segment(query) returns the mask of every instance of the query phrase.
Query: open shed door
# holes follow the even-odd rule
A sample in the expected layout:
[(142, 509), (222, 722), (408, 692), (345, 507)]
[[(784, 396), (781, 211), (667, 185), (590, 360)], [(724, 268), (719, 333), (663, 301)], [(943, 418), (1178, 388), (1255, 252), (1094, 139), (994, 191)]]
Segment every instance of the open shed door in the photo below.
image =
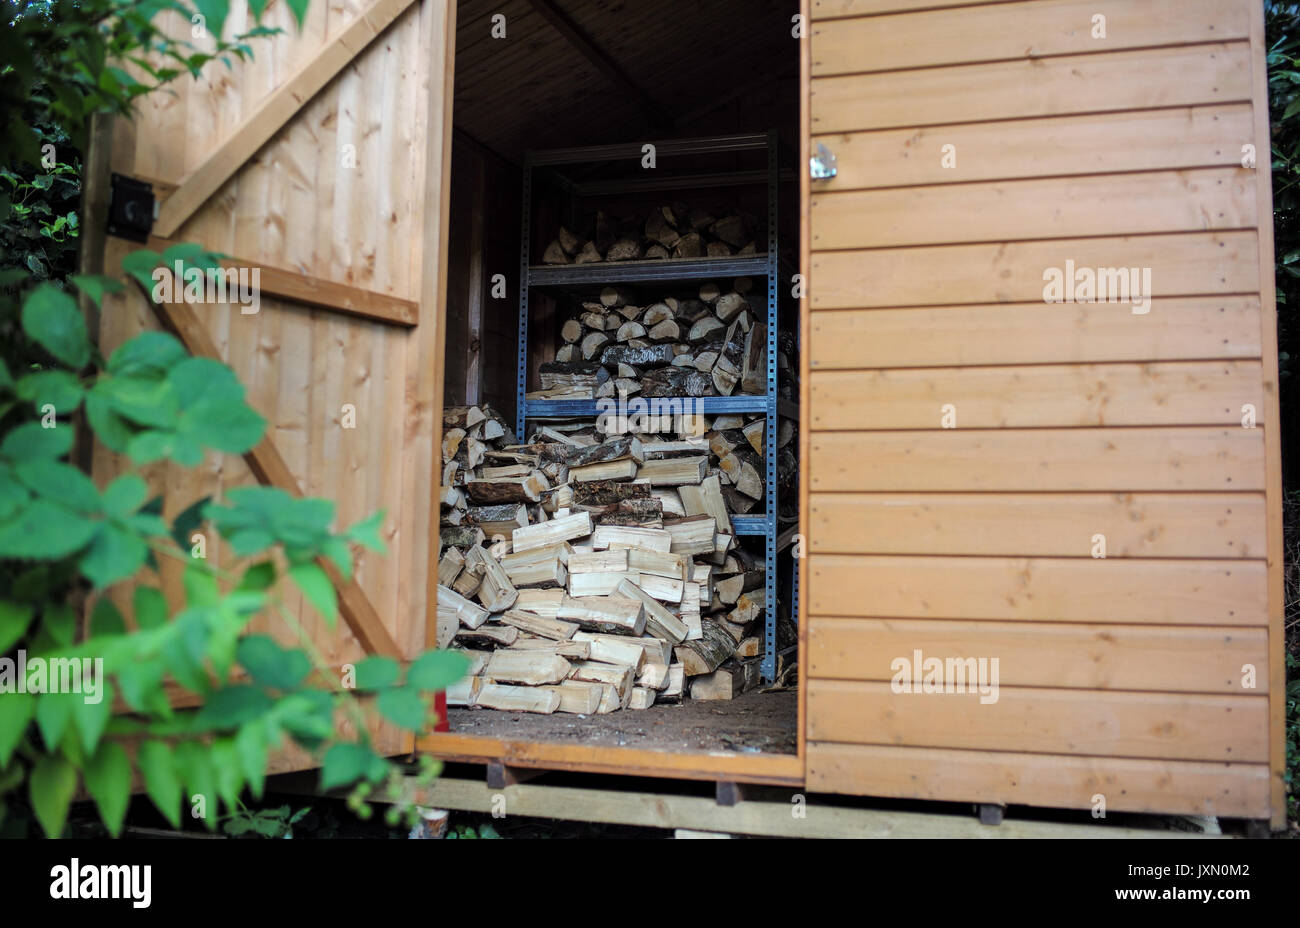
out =
[[(980, 4), (964, 0), (807, 0), (805, 155), (833, 179), (806, 180), (809, 353), (807, 382), (806, 740), (809, 789), (881, 796), (1261, 818), (1284, 824), (1281, 515), (1268, 129), (1262, 11), (1259, 0), (1034, 0)], [(956, 679), (954, 659), (973, 676), (999, 662), (995, 699)], [(924, 684), (938, 657), (950, 693), (902, 692), (907, 678)], [(1059, 274), (1064, 290), (1044, 290)]]
[[(269, 421), (264, 443), (244, 457), (211, 455), (197, 472), (156, 466), (150, 476), (156, 490), (166, 490), (169, 518), (200, 497), (257, 481), (336, 501), (340, 527), (383, 509), (387, 555), (361, 554), (352, 583), (338, 581), (341, 621), (334, 631), (285, 583), (289, 608), (333, 667), (374, 652), (409, 658), (425, 647), (435, 612), (439, 463), (435, 452), (441, 421), (441, 306), (449, 152), (454, 0), (312, 0), (301, 32), (284, 3), (270, 4), (263, 21), (284, 31), (274, 38), (253, 40), (254, 60), (228, 68), (214, 61), (197, 81), (184, 78), (144, 100), (134, 121), (119, 120), (113, 130), (111, 168), (121, 175), (153, 182), (162, 202), (149, 246), (158, 251), (170, 241), (196, 242), (234, 257), (234, 266), (261, 269), (260, 309), (249, 314), (238, 304), (173, 305), (164, 312), (193, 354), (217, 356), (231, 366), (248, 389), (249, 402)], [(105, 302), (100, 336), (105, 352), (160, 320), (137, 289)], [(117, 274), (122, 256), (140, 245), (110, 236), (104, 254), (105, 269)], [(122, 463), (103, 447), (96, 450), (97, 481), (108, 481)], [(253, 27), (246, 4), (235, 2), (226, 35)], [(376, 747), (393, 753), (405, 748), (395, 730), (380, 734)], [(291, 637), (280, 620), (258, 619), (253, 630)], [(162, 580), (168, 595), (179, 592), (179, 573), (166, 566)], [(228, 557), (216, 539), (207, 539), (209, 559)], [(189, 38), (191, 23), (177, 19), (171, 24)]]

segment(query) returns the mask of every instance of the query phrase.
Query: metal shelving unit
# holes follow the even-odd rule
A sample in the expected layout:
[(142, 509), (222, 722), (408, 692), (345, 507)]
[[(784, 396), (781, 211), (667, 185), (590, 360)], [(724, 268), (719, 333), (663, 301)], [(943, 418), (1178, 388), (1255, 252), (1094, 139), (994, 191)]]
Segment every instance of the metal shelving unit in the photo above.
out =
[[(702, 397), (704, 414), (749, 412), (765, 414), (765, 512), (758, 516), (732, 516), (735, 534), (765, 538), (766, 566), (764, 653), (760, 670), (764, 681), (774, 680), (776, 669), (778, 514), (776, 478), (776, 435), (778, 416), (798, 418), (798, 406), (777, 396), (778, 281), (781, 273), (778, 249), (778, 190), (779, 172), (776, 130), (765, 133), (676, 140), (655, 143), (657, 158), (764, 150), (767, 159), (766, 170), (663, 177), (581, 183), (557, 177), (559, 188), (572, 197), (765, 183), (767, 192), (767, 245), (765, 254), (716, 258), (541, 266), (530, 265), (534, 171), (538, 167), (626, 162), (639, 165), (643, 150), (639, 143), (527, 152), (523, 167), (516, 426), (517, 435), (524, 440), (528, 418), (597, 416), (596, 400), (527, 400), (527, 356), (531, 293), (537, 288), (582, 288), (612, 284), (660, 284), (723, 277), (745, 276), (765, 279), (767, 299), (766, 390), (764, 394)], [(797, 600), (792, 600), (792, 615), (797, 615)]]

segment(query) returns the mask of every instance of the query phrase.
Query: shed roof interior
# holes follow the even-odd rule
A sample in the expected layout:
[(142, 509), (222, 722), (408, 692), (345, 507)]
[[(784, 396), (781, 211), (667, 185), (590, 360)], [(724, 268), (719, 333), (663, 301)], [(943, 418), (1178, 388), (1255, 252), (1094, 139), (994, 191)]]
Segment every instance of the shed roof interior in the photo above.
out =
[[(790, 150), (795, 129), (798, 61), (789, 3), (771, 0), (463, 0), (458, 5), (454, 121), (462, 141), (471, 141), (517, 165), (525, 150), (777, 129)], [(505, 39), (493, 37), (494, 17), (504, 15)]]

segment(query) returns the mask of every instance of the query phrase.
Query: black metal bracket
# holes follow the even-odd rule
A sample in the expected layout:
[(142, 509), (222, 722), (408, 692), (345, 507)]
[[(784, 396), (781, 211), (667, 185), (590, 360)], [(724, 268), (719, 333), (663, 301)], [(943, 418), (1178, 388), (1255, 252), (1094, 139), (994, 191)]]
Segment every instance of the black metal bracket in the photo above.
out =
[(151, 184), (113, 172), (111, 176), (111, 194), (107, 230), (109, 234), (141, 243), (147, 242), (155, 217), (156, 202)]

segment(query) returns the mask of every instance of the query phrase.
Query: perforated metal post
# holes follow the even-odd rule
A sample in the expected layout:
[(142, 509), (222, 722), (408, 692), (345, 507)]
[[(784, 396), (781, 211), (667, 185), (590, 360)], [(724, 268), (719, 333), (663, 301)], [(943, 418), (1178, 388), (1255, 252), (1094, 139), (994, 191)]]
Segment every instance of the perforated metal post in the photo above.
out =
[(778, 142), (776, 130), (767, 133), (768, 179), (768, 194), (767, 291), (768, 303), (766, 341), (767, 356), (765, 454), (766, 511), (765, 540), (766, 555), (764, 652), (760, 668), (761, 678), (766, 682), (774, 681), (776, 672), (777, 536), (778, 515), (776, 486), (777, 430), (777, 401), (778, 393), (776, 352), (778, 325), (778, 287), (779, 265), (777, 223), (778, 219)]
[(516, 440), (521, 443), (526, 442), (525, 427), (527, 415), (526, 401), (527, 383), (527, 363), (530, 287), (531, 194), (533, 165), (531, 152), (525, 152), (523, 167), (522, 212), (519, 288), (519, 313), (517, 367)]

